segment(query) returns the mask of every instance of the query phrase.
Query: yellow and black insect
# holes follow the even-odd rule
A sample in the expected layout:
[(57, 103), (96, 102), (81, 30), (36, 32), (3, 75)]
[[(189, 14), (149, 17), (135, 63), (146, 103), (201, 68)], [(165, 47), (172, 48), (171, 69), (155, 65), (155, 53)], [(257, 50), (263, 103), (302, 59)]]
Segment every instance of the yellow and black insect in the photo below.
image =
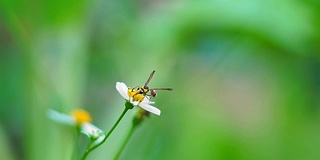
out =
[[(156, 70), (152, 71), (152, 72), (144, 85), (145, 86), (138, 86), (131, 89), (130, 87), (128, 90), (128, 95), (133, 98), (133, 101), (137, 101), (141, 102), (144, 98), (146, 96), (152, 96), (150, 97), (155, 98), (157, 94), (156, 91), (157, 90), (166, 90), (171, 91), (174, 89), (170, 88), (149, 88), (148, 85), (151, 80), (152, 79), (155, 72), (155, 71)], [(151, 92), (150, 93), (150, 94), (147, 93)]]

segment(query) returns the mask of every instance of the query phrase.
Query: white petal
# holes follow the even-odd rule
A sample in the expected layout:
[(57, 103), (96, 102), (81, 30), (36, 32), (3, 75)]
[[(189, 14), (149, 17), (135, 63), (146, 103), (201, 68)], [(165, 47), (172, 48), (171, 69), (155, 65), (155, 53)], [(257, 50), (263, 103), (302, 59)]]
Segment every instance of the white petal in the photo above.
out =
[(156, 102), (150, 101), (150, 97), (149, 96), (145, 96), (145, 97), (141, 103), (143, 103), (154, 104)]
[(61, 113), (56, 111), (52, 109), (49, 109), (47, 113), (48, 117), (52, 120), (59, 123), (69, 125), (76, 125), (76, 121), (73, 117), (66, 114)]
[(131, 103), (135, 106), (137, 106), (139, 103), (139, 101), (132, 101)]
[(155, 104), (155, 102), (150, 101), (147, 103), (151, 104)]
[(116, 88), (118, 92), (119, 92), (121, 96), (127, 100), (129, 100), (128, 92), (128, 88), (125, 83), (121, 82), (117, 82), (116, 84)]
[(139, 106), (145, 110), (157, 115), (160, 115), (161, 113), (161, 111), (157, 108), (153, 106), (149, 105), (151, 104), (141, 102), (139, 105)]
[(81, 126), (81, 128), (82, 132), (88, 135), (90, 135), (90, 136), (95, 134), (99, 132), (100, 131), (101, 131), (99, 128), (90, 123), (83, 123)]
[(130, 103), (134, 105), (135, 106), (137, 106), (139, 103), (139, 101), (132, 101), (132, 99), (130, 99)]
[(94, 137), (97, 138), (94, 143), (94, 144), (98, 144), (103, 140), (105, 136), (105, 132), (97, 127), (90, 123), (83, 123), (81, 127), (82, 134), (83, 133), (85, 134), (90, 138)]

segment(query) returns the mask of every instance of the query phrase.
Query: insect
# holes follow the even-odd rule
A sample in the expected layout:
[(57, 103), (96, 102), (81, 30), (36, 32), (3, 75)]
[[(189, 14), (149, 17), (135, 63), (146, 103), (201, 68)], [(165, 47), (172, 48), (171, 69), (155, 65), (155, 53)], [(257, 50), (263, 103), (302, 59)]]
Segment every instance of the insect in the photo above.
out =
[[(155, 71), (156, 70), (152, 71), (149, 77), (144, 85), (145, 86), (138, 86), (131, 89), (130, 87), (128, 90), (128, 95), (133, 98), (134, 101), (139, 101), (141, 102), (144, 98), (146, 96), (152, 96), (150, 97), (155, 98), (157, 94), (156, 91), (157, 90), (166, 90), (171, 91), (174, 89), (170, 88), (149, 88), (148, 85), (151, 80), (152, 79), (155, 72)], [(147, 93), (151, 92), (150, 93), (150, 94)]]

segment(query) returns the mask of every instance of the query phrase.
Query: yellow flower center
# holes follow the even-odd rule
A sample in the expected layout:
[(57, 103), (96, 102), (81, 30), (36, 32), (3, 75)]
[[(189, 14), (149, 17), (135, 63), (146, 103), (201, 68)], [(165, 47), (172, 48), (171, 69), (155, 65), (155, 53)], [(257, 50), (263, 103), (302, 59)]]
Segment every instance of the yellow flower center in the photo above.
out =
[(82, 109), (74, 109), (76, 110), (72, 111), (71, 115), (75, 118), (77, 125), (80, 125), (86, 122), (89, 122), (89, 124), (92, 120), (90, 114), (86, 111)]
[(128, 88), (128, 95), (130, 98), (131, 96), (133, 101), (137, 101), (142, 102), (145, 96), (142, 94), (141, 95), (141, 90), (139, 89), (134, 88), (132, 89)]

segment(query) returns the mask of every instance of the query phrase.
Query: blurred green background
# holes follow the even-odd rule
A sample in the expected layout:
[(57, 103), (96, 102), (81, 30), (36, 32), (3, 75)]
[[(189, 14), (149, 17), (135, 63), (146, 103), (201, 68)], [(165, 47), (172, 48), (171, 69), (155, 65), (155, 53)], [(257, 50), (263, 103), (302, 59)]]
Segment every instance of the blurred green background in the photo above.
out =
[[(59, 0), (51, 1), (1, 0), (0, 5), (0, 155), (2, 160), (24, 159), (29, 160), (58, 160), (71, 159), (74, 150), (75, 138), (74, 129), (51, 122), (46, 116), (46, 111), (50, 108), (66, 113), (75, 108), (84, 108), (92, 114), (94, 124), (107, 132), (124, 109), (124, 101), (115, 89), (115, 83), (120, 80), (132, 87), (144, 84), (152, 69), (157, 71), (149, 87), (174, 87), (174, 92), (159, 91), (155, 105), (163, 111), (161, 116), (153, 115), (139, 127), (130, 140), (120, 159), (140, 160), (212, 159), (223, 160), (268, 160), (272, 159), (309, 160), (319, 159), (320, 131), (320, 0), (247, 0), (233, 1), (227, 0), (171, 1), (167, 0), (111, 1), (95, 0), (91, 1)], [(132, 117), (137, 110), (131, 110), (125, 117), (107, 142), (90, 154), (88, 159), (111, 159), (114, 155), (131, 124)], [(81, 141), (76, 146), (85, 146), (85, 142)]]

